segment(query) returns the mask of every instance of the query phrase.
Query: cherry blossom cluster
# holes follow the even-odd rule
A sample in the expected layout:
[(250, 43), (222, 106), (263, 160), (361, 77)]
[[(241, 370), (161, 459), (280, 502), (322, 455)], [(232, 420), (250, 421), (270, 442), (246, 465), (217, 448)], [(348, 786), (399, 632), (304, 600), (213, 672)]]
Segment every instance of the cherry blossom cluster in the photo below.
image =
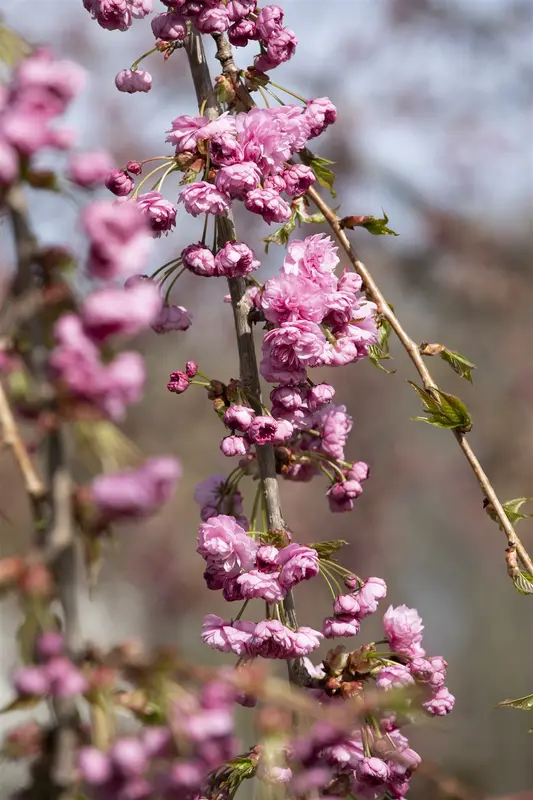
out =
[[(106, 186), (119, 197), (133, 196), (147, 217), (153, 234), (159, 236), (172, 230), (176, 222), (176, 207), (161, 194), (164, 176), (151, 191), (140, 194), (140, 190), (152, 172), (163, 169), (170, 173), (177, 170), (187, 171), (178, 200), (192, 216), (228, 214), (234, 200), (243, 201), (248, 211), (260, 215), (268, 223), (285, 223), (294, 213), (288, 201), (303, 195), (315, 180), (313, 169), (302, 164), (289, 164), (292, 155), (304, 148), (309, 140), (319, 135), (336, 120), (336, 109), (327, 97), (309, 101), (305, 107), (293, 105), (264, 109), (255, 108), (232, 116), (226, 113), (215, 120), (202, 116), (181, 115), (172, 121), (166, 140), (175, 147), (176, 157), (165, 160), (143, 180), (135, 190), (134, 177), (140, 174), (144, 165), (132, 160), (124, 170), (115, 169), (107, 175)], [(214, 253), (202, 242), (188, 247), (182, 255), (184, 265), (194, 273), (205, 277), (246, 275), (261, 266), (248, 246), (239, 242), (228, 242), (220, 253)], [(196, 179), (203, 170), (203, 180)]]
[(92, 746), (83, 747), (78, 754), (80, 777), (94, 800), (116, 800), (129, 798), (146, 799), (156, 796), (162, 800), (172, 800), (198, 797), (208, 782), (209, 775), (237, 753), (237, 741), (234, 734), (234, 711), (237, 694), (230, 684), (219, 681), (210, 681), (197, 693), (189, 692), (172, 701), (167, 724), (146, 726), (135, 736), (117, 738), (107, 752)]
[[(286, 62), (293, 56), (298, 41), (293, 31), (283, 25), (284, 13), (279, 6), (271, 4), (259, 9), (256, 0), (161, 0), (169, 10), (155, 15), (151, 21), (152, 32), (156, 40), (156, 49), (164, 52), (167, 59), (174, 48), (182, 44), (192, 23), (199, 32), (206, 34), (227, 34), (230, 42), (235, 46), (244, 47), (251, 41), (257, 41), (261, 51), (254, 59), (254, 71), (265, 73)], [(153, 0), (83, 0), (84, 6), (101, 27), (108, 30), (127, 31), (135, 20), (143, 18), (153, 12)], [(121, 70), (114, 81), (119, 91), (131, 93), (150, 91), (152, 84), (152, 77), (149, 72), (138, 68), (139, 59), (131, 69)]]
[(306, 381), (308, 367), (325, 366), (341, 366), (361, 359), (368, 355), (369, 346), (377, 342), (376, 306), (358, 294), (362, 285), (360, 277), (352, 272), (346, 272), (339, 278), (334, 274), (338, 263), (337, 251), (330, 237), (319, 234), (291, 242), (281, 268), (280, 275), (268, 280), (256, 300), (271, 328), (264, 338), (261, 372), (266, 381), (292, 386)]
[[(444, 716), (453, 709), (454, 698), (445, 685), (447, 664), (441, 656), (427, 655), (422, 643), (423, 623), (416, 609), (390, 605), (383, 615), (383, 639), (357, 646), (362, 627), (388, 593), (381, 577), (359, 578), (339, 563), (336, 554), (345, 543), (337, 540), (309, 544), (294, 541), (266, 487), (276, 476), (301, 483), (323, 474), (331, 512), (351, 511), (370, 473), (366, 462), (350, 460), (346, 451), (353, 420), (328, 381), (314, 382), (312, 369), (345, 366), (364, 359), (378, 340), (377, 307), (365, 297), (359, 275), (340, 269), (336, 246), (324, 233), (288, 240), (297, 224), (313, 223), (306, 196), (321, 173), (307, 145), (337, 119), (337, 110), (328, 97), (262, 109), (235, 99), (240, 88), (246, 97), (273, 84), (265, 73), (292, 57), (297, 42), (276, 5), (259, 8), (255, 0), (162, 0), (166, 9), (151, 19), (155, 48), (167, 58), (195, 31), (214, 37), (217, 48), (257, 41), (261, 50), (248, 70), (219, 76), (214, 87), (224, 112), (218, 116), (211, 103), (196, 116), (181, 114), (173, 119), (165, 140), (175, 152), (114, 168), (107, 153), (71, 153), (65, 176), (80, 190), (108, 187), (115, 200), (93, 200), (84, 207), (80, 222), (88, 241), (85, 268), (91, 291), (77, 301), (70, 286), (57, 313), (46, 322), (51, 346), (47, 366), (59, 419), (119, 423), (144, 391), (145, 367), (140, 353), (116, 349), (142, 332), (187, 331), (192, 318), (184, 307), (170, 304), (170, 293), (181, 273), (228, 279), (233, 304), (237, 289), (249, 325), (264, 325), (259, 370), (271, 393), (267, 404), (254, 380), (208, 378), (191, 359), (170, 374), (167, 389), (178, 396), (196, 385), (204, 389), (226, 431), (219, 448), (238, 465), (227, 475), (211, 475), (194, 489), (201, 516), (197, 539), (207, 588), (239, 606), (236, 615), (205, 615), (200, 639), (211, 648), (238, 658), (236, 666), (208, 672), (166, 651), (147, 657), (124, 644), (105, 654), (92, 645), (73, 653), (65, 645), (50, 607), (57, 595), (52, 575), (45, 564), (5, 564), (0, 583), (17, 591), (32, 634), (29, 663), (14, 672), (15, 708), (43, 700), (71, 702), (81, 713), (76, 728), (77, 771), (73, 790), (92, 800), (220, 800), (233, 797), (243, 778), (256, 776), (270, 785), (285, 784), (288, 796), (352, 796), (358, 800), (404, 800), (419, 759), (402, 730), (419, 715)], [(76, 67), (39, 50), (23, 62), (0, 99), (0, 183), (3, 189), (19, 179), (41, 188), (56, 186), (57, 176), (34, 171), (31, 157), (44, 148), (71, 150), (75, 138), (55, 123), (81, 88), (83, 76)], [(72, 492), (72, 512), (88, 557), (117, 524), (151, 517), (169, 500), (182, 473), (178, 459), (157, 455), (137, 466), (98, 475)], [(228, 220), (237, 202), (269, 224), (284, 226), (266, 241), (288, 243), (279, 273), (262, 283), (256, 278), (261, 262), (249, 244), (238, 239)], [(294, 738), (290, 723), (268, 719), (267, 673), (262, 661), (286, 660), (310, 723), (305, 735)], [(205, 220), (203, 236), (150, 276), (143, 275), (151, 245), (176, 227), (178, 210)], [(85, 8), (103, 29), (123, 31), (153, 12), (153, 0), (82, 0)], [(296, 623), (293, 599), (301, 583), (322, 578), (332, 594), (332, 609), (316, 628)], [(63, 723), (58, 721), (8, 736), (8, 745), (35, 759), (37, 781), (49, 756), (46, 744)], [(235, 735), (235, 706), (256, 706), (263, 742), (243, 754)], [(117, 89), (132, 93), (151, 89), (151, 74), (137, 67), (149, 52), (115, 77)], [(346, 699), (356, 699), (366, 711), (348, 716), (333, 717)], [(308, 657), (331, 640), (343, 640), (316, 665)], [(162, 195), (166, 179), (182, 173), (172, 202)], [(105, 726), (86, 725), (91, 707), (104, 716)], [(243, 479), (255, 488), (254, 500), (245, 509)], [(129, 712), (128, 729), (122, 729), (115, 709)], [(206, 246), (208, 223), (214, 223), (213, 247)]]

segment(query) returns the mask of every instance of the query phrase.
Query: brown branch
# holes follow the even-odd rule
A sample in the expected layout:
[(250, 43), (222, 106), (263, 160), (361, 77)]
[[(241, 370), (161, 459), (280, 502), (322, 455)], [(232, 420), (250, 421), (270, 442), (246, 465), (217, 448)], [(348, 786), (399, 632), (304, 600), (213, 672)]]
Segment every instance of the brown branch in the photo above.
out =
[[(45, 437), (46, 469), (46, 488), (35, 471), (23, 444), (3, 389), (0, 393), (0, 420), (5, 438), (15, 454), (33, 505), (36, 532), (33, 552), (29, 557), (47, 562), (54, 574), (64, 618), (64, 635), (67, 651), (74, 655), (80, 644), (78, 597), (79, 574), (76, 543), (71, 510), (71, 481), (64, 432), (57, 421)], [(34, 787), (41, 798), (52, 800), (73, 800), (77, 781), (76, 755), (79, 721), (75, 699), (56, 700), (52, 706), (57, 721), (51, 733), (51, 751), (48, 762), (39, 765), (34, 775)], [(42, 288), (36, 258), (38, 250), (37, 243), (29, 224), (24, 192), (20, 185), (13, 185), (3, 199), (11, 221), (17, 261), (17, 271), (12, 287), (12, 296), (19, 298)], [(35, 382), (37, 395), (43, 410), (55, 412), (55, 393), (47, 378), (48, 349), (46, 345), (46, 331), (40, 314), (35, 314), (26, 321), (25, 329), (30, 346), (24, 354), (26, 364)]]
[[(340, 223), (340, 219), (314, 188), (310, 188), (307, 194), (323, 215), (349, 259), (354, 269), (361, 277), (367, 293), (376, 304), (378, 311), (390, 325), (406, 351), (421, 379), (425, 389), (429, 391), (438, 390), (438, 385), (427, 368), (418, 346), (407, 333), (396, 315), (387, 302), (369, 270), (357, 255)], [(526, 570), (533, 575), (533, 562), (509, 520), (501, 503), (489, 479), (468, 442), (465, 434), (454, 430), (453, 434), (477, 479), (482, 490), (492, 507), (508, 540), (509, 547), (515, 548)]]
[(11, 449), (19, 468), (25, 488), (34, 508), (42, 501), (46, 494), (44, 485), (35, 468), (20, 435), (18, 428), (3, 387), (0, 383), (0, 424), (2, 432), (2, 444)]
[[(229, 278), (228, 283), (233, 311), (239, 358), (241, 381), (251, 396), (261, 405), (261, 390), (252, 327), (249, 314), (250, 308), (246, 295), (246, 284), (243, 278)], [(215, 119), (220, 115), (221, 111), (213, 86), (201, 36), (193, 29), (185, 44), (195, 90), (199, 107), (209, 119)], [(270, 445), (256, 446), (257, 457), (268, 526), (270, 530), (285, 530), (276, 471), (274, 448)], [(237, 237), (232, 215), (217, 218), (217, 244), (219, 248), (229, 241), (235, 241)], [(236, 70), (229, 46), (223, 36), (214, 36), (217, 46), (217, 57), (233, 81)], [(292, 682), (303, 685), (309, 677), (301, 662), (298, 660), (289, 664), (289, 674)], [(289, 592), (283, 604), (289, 624), (293, 627), (297, 628), (297, 619), (292, 592)]]

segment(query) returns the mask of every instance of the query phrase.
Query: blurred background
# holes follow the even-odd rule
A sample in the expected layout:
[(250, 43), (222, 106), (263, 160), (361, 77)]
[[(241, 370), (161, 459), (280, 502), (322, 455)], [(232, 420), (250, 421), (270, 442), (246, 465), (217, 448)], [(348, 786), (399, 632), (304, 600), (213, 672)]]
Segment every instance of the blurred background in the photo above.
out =
[[(340, 109), (338, 123), (314, 145), (315, 152), (336, 162), (338, 197), (344, 214), (387, 214), (400, 238), (373, 237), (361, 230), (354, 235), (357, 248), (415, 341), (439, 342), (464, 354), (477, 365), (472, 388), (440, 361), (429, 363), (442, 387), (464, 399), (475, 421), (470, 440), (503, 500), (533, 494), (533, 282), (532, 195), (533, 4), (532, 0), (293, 0), (285, 4), (286, 22), (301, 39), (295, 58), (272, 75), (275, 81), (307, 97), (328, 95)], [(444, 654), (449, 663), (449, 687), (458, 700), (453, 714), (411, 734), (413, 745), (445, 778), (416, 777), (411, 797), (420, 800), (436, 797), (533, 799), (533, 740), (527, 735), (533, 716), (495, 707), (499, 700), (533, 693), (533, 609), (531, 598), (517, 594), (505, 573), (505, 539), (483, 511), (481, 491), (450, 434), (409, 420), (420, 411), (417, 399), (405, 381), (416, 377), (403, 351), (392, 341), (395, 373), (388, 375), (365, 362), (319, 376), (335, 383), (338, 402), (346, 403), (355, 420), (347, 456), (369, 462), (373, 473), (351, 514), (331, 515), (320, 483), (282, 486), (285, 517), (299, 542), (343, 537), (351, 543), (341, 556), (344, 564), (363, 576), (377, 574), (387, 579), (390, 603), (416, 606), (425, 620), (427, 651)], [(187, 333), (145, 336), (136, 343), (147, 358), (149, 377), (143, 402), (131, 410), (123, 430), (145, 454), (172, 453), (181, 457), (185, 472), (174, 500), (149, 524), (120, 530), (117, 549), (110, 553), (92, 600), (83, 604), (86, 636), (104, 644), (140, 636), (149, 646), (165, 642), (185, 648), (192, 658), (215, 664), (223, 660), (199, 644), (198, 633), (203, 613), (228, 613), (217, 594), (204, 589), (201, 560), (195, 552), (197, 508), (192, 497), (194, 486), (209, 474), (232, 469), (219, 452), (220, 424), (198, 388), (178, 397), (165, 391), (168, 373), (193, 358), (205, 374), (225, 380), (238, 374), (230, 308), (223, 303), (224, 285), (186, 275), (178, 282), (172, 298), (192, 311), (194, 323)], [(185, 56), (178, 51), (165, 65), (159, 55), (144, 62), (155, 82), (148, 95), (121, 95), (114, 89), (113, 76), (153, 45), (148, 20), (136, 22), (127, 35), (102, 31), (84, 11), (81, 0), (1, 0), (4, 19), (31, 42), (49, 44), (58, 56), (77, 60), (88, 72), (88, 89), (74, 105), (67, 121), (79, 132), (79, 148), (111, 150), (119, 166), (130, 159), (166, 154), (165, 133), (175, 115), (196, 112)], [(69, 244), (83, 258), (83, 241), (75, 220), (85, 197), (62, 198), (37, 195), (31, 198), (34, 225), (43, 241)], [(8, 453), (0, 460), (0, 508), (9, 510), (9, 520), (0, 519), (0, 555), (24, 551), (30, 532), (26, 501)], [(5, 602), (1, 609), (0, 704), (10, 698), (9, 674), (17, 659), (12, 639), (18, 623), (16, 609)], [(297, 590), (300, 623), (318, 626), (331, 607), (326, 587)], [(189, 219), (179, 213), (177, 231), (154, 248), (154, 269), (196, 238)], [(255, 246), (269, 232), (248, 215), (236, 218), (241, 237)], [(22, 776), (0, 764), (0, 798), (6, 798)], [(265, 278), (280, 266), (283, 251), (271, 248), (260, 276)], [(7, 229), (1, 221), (2, 269), (13, 263)], [(525, 521), (519, 531), (533, 550), (533, 524)], [(368, 620), (360, 636), (371, 640), (380, 625)], [(248, 51), (236, 50), (239, 65), (251, 63)], [(177, 187), (166, 184), (166, 197), (176, 199)], [(448, 784), (445, 776), (455, 776), (463, 785)]]

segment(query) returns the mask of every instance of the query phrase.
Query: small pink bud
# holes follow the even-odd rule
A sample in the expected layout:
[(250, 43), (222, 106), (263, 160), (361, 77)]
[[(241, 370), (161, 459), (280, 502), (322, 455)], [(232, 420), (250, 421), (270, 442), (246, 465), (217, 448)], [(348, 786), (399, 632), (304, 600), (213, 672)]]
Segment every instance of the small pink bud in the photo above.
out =
[(195, 376), (197, 374), (198, 370), (198, 366), (196, 362), (192, 361), (188, 361), (187, 363), (186, 361), (186, 368), (185, 370), (188, 377), (191, 378)]
[(139, 175), (142, 171), (142, 166), (140, 162), (131, 160), (126, 164), (126, 171), (134, 175)]

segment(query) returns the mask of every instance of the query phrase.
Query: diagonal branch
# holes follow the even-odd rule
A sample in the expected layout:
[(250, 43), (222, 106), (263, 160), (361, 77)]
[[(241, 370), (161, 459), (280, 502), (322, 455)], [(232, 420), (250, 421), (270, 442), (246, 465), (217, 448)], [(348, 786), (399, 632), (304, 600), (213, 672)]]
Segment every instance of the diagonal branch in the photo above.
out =
[[(354, 269), (360, 276), (370, 298), (376, 303), (378, 311), (391, 326), (411, 360), (423, 383), (425, 389), (431, 391), (439, 388), (427, 367), (417, 345), (406, 332), (398, 318), (388, 303), (367, 267), (358, 257), (341, 225), (337, 215), (315, 189), (311, 188), (307, 194), (323, 215), (349, 259)], [(453, 435), (466, 458), (485, 496), (491, 505), (507, 538), (509, 547), (515, 550), (527, 571), (533, 575), (533, 562), (510, 521), (489, 479), (466, 438), (466, 434), (454, 430)]]

